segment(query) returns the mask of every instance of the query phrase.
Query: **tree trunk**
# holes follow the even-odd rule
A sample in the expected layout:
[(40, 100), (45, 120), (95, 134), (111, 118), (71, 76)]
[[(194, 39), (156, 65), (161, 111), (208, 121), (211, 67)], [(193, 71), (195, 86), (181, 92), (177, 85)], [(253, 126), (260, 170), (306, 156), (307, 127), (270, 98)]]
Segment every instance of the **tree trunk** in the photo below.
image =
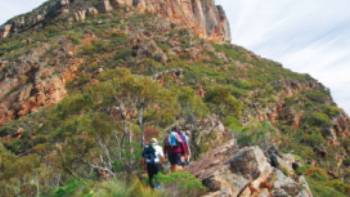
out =
[(141, 133), (141, 147), (143, 148), (145, 144), (145, 140), (144, 125), (143, 120), (144, 108), (143, 104), (142, 104), (139, 110), (138, 120), (139, 126)]

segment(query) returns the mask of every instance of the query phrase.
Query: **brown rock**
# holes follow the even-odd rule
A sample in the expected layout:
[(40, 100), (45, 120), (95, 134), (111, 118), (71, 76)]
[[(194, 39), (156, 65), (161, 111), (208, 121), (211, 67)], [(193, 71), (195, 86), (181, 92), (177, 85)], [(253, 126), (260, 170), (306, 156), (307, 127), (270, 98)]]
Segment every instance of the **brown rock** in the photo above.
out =
[(192, 163), (187, 169), (198, 178), (202, 180), (203, 184), (209, 189), (208, 197), (230, 196), (251, 197), (257, 197), (284, 196), (288, 197), (293, 196), (308, 197), (312, 197), (312, 194), (309, 189), (307, 183), (303, 177), (299, 177), (296, 179), (286, 176), (278, 169), (272, 167), (269, 163), (262, 150), (258, 147), (247, 147), (240, 149), (235, 145), (235, 140), (231, 140), (207, 153), (197, 161)]
[(210, 0), (206, 1), (196, 0), (187, 0), (183, 1), (173, 0), (164, 2), (157, 0), (140, 0), (134, 3), (138, 11), (143, 12), (157, 13), (162, 16), (168, 17), (172, 21), (190, 27), (200, 37), (215, 41), (231, 41), (229, 24), (223, 9), (220, 6), (216, 7), (214, 1)]
[(8, 24), (4, 25), (2, 29), (0, 31), (0, 39), (3, 39), (8, 37), (9, 36), (12, 29), (12, 24)]
[(240, 174), (244, 177), (249, 180), (254, 180), (261, 176), (262, 175), (269, 174), (273, 171), (265, 156), (261, 149), (257, 147), (247, 147), (249, 148), (244, 148), (238, 152), (234, 158), (230, 161), (230, 165), (232, 172), (239, 174)]
[[(40, 107), (54, 104), (62, 100), (67, 93), (65, 86), (66, 83), (74, 79), (76, 73), (79, 65), (83, 62), (77, 58), (67, 62), (66, 68), (54, 67), (47, 67), (45, 64), (40, 67), (40, 59), (47, 49), (48, 48), (43, 47), (39, 49), (32, 49), (31, 53), (20, 58), (26, 59), (23, 63), (19, 62), (16, 67), (16, 69), (12, 71), (11, 75), (5, 71), (6, 80), (0, 80), (0, 87), (1, 90), (0, 95), (0, 125), (1, 125), (17, 117), (25, 115), (29, 113), (37, 111)], [(66, 57), (64, 51), (57, 49), (62, 57)], [(31, 66), (25, 63), (30, 61), (36, 66)], [(60, 75), (53, 75), (56, 71)]]

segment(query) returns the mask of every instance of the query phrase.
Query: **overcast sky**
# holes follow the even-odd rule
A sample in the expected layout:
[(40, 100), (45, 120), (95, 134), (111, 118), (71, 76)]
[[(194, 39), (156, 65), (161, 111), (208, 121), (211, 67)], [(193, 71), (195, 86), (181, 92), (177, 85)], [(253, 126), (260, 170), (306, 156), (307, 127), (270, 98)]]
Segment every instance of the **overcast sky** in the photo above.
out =
[(263, 56), (279, 61), (286, 67), (298, 72), (310, 74), (331, 89), (332, 94), (338, 104), (350, 114), (350, 7), (350, 0), (217, 0), (225, 9), (230, 20), (232, 33), (233, 43), (241, 45)]
[[(231, 24), (233, 43), (243, 46), (265, 57), (279, 61), (286, 67), (298, 72), (310, 74), (331, 89), (333, 95), (337, 103), (350, 114), (350, 10), (350, 0), (217, 0), (218, 3), (224, 6)], [(44, 2), (44, 0), (0, 0), (0, 23), (3, 23), (13, 16), (29, 11)]]

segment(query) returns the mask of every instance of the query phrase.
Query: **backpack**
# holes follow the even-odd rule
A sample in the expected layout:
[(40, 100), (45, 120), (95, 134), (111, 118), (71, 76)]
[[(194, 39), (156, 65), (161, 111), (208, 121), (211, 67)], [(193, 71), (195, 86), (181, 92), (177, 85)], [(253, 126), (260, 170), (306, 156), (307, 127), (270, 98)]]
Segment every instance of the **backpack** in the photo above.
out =
[(147, 164), (154, 164), (156, 159), (156, 152), (152, 145), (147, 145), (144, 149), (143, 156)]
[(179, 142), (177, 138), (177, 133), (173, 132), (171, 132), (168, 137), (168, 142), (169, 146), (173, 148), (179, 146)]
[(188, 136), (183, 132), (180, 133), (180, 139), (181, 137), (182, 141), (188, 145)]

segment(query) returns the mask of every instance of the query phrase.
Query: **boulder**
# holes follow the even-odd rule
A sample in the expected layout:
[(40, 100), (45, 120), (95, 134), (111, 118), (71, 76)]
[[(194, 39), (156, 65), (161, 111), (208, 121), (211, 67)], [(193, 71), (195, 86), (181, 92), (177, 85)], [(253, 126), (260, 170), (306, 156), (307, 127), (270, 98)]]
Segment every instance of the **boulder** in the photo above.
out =
[(243, 177), (236, 174), (230, 173), (229, 167), (228, 163), (238, 148), (236, 144), (235, 140), (231, 140), (226, 143), (204, 155), (202, 157), (199, 161), (193, 162), (188, 168), (189, 171), (197, 177), (202, 180), (204, 185), (209, 188), (210, 193), (206, 196), (237, 196), (241, 190), (245, 187), (248, 182), (248, 180)]
[(210, 192), (204, 196), (211, 197), (231, 196), (248, 197), (290, 197), (294, 196), (305, 197), (312, 197), (312, 193), (311, 193), (307, 183), (303, 177), (298, 177), (295, 179), (282, 173), (282, 171), (276, 168), (271, 166), (263, 151), (258, 146), (239, 148), (236, 144), (234, 138), (226, 143), (208, 152), (197, 161), (192, 163), (187, 169), (195, 176), (201, 180)]
[(292, 178), (288, 177), (282, 173), (282, 171), (276, 169), (273, 175), (276, 179), (273, 186), (277, 192), (277, 193), (281, 193), (283, 191), (282, 193), (285, 193), (288, 195), (292, 196), (296, 196), (301, 190), (301, 188)]
[(309, 186), (307, 182), (305, 177), (304, 176), (300, 176), (298, 179), (298, 183), (299, 183), (301, 187), (301, 191), (300, 192), (298, 195), (298, 197), (312, 197), (313, 195)]
[(260, 148), (256, 147), (247, 147), (242, 149), (241, 149), (230, 162), (230, 168), (233, 173), (239, 174), (249, 180), (255, 180), (260, 177), (263, 176), (267, 176), (272, 172), (272, 168), (268, 162), (263, 152)]

